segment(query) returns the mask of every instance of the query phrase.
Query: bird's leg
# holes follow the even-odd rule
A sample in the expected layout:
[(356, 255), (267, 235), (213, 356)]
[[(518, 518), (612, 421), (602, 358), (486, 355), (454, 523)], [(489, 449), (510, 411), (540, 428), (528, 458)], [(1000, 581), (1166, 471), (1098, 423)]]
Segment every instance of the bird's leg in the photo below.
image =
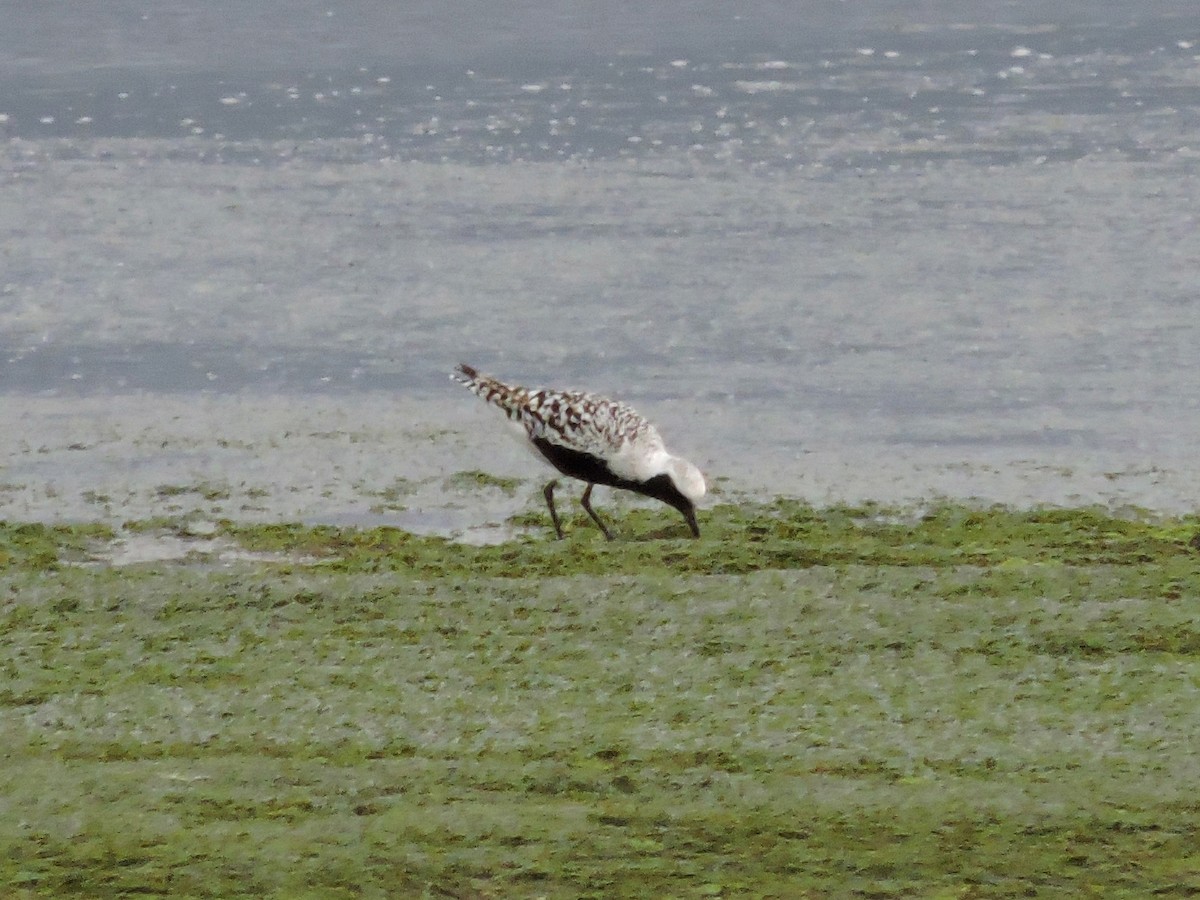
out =
[(556, 511), (553, 499), (554, 490), (557, 484), (557, 480), (551, 480), (544, 488), (543, 493), (547, 503), (551, 518), (556, 534), (557, 539), (562, 540), (563, 534), (559, 518)]
[(701, 536), (694, 509), (684, 509), (683, 514), (691, 531), (693, 538), (698, 538)]
[(592, 508), (590, 504), (590, 497), (594, 484), (589, 483), (586, 488), (581, 498), (581, 504), (585, 510), (604, 534), (607, 540), (611, 541), (614, 537), (612, 533), (601, 520)]

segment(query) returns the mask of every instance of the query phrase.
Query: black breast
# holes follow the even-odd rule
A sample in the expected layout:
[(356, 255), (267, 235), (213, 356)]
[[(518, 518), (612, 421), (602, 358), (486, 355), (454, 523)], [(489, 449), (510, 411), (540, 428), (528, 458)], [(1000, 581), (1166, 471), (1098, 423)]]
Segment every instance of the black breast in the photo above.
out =
[(590, 483), (636, 490), (636, 484), (620, 478), (610, 470), (605, 460), (590, 454), (553, 443), (543, 438), (536, 438), (531, 441), (541, 454), (559, 471), (565, 475)]
[(690, 519), (695, 505), (681, 493), (666, 473), (658, 475), (644, 482), (632, 481), (615, 475), (602, 458), (553, 443), (543, 438), (536, 438), (531, 441), (542, 455), (562, 474), (590, 483), (614, 487), (638, 493), (661, 501), (679, 510)]

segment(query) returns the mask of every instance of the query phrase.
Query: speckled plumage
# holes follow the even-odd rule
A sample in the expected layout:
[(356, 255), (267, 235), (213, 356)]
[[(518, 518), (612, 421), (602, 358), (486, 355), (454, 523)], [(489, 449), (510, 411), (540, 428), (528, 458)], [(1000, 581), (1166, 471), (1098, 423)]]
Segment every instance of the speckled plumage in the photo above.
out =
[(508, 385), (466, 366), (460, 366), (457, 378), (479, 396), (504, 411), (509, 420), (520, 425), (531, 442), (540, 439), (605, 460), (620, 477), (636, 480), (646, 474), (633, 457), (644, 457), (664, 452), (663, 442), (657, 431), (647, 420), (626, 404), (584, 392), (526, 388)]
[[(658, 430), (627, 404), (584, 392), (526, 388), (509, 385), (464, 364), (452, 376), (483, 399), (503, 410), (508, 419), (522, 430), (532, 448), (562, 473), (583, 480), (589, 485), (583, 496), (583, 506), (607, 536), (612, 535), (589, 506), (592, 485), (601, 484), (630, 490), (659, 499), (679, 509), (697, 537), (693, 503), (706, 492), (703, 478), (693, 465), (668, 453)], [(554, 481), (544, 491), (556, 530), (561, 538), (561, 531), (552, 498)]]

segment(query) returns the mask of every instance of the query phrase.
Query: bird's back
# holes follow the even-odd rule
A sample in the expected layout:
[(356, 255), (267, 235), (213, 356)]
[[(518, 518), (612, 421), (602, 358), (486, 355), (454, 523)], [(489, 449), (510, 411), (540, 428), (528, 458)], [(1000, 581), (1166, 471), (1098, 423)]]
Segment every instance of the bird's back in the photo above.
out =
[(654, 427), (643, 417), (626, 404), (585, 392), (527, 388), (509, 385), (464, 364), (459, 366), (455, 377), (480, 397), (503, 410), (509, 419), (520, 424), (531, 441), (544, 441), (603, 459), (609, 458), (635, 447), (649, 452), (661, 449), (662, 441)]

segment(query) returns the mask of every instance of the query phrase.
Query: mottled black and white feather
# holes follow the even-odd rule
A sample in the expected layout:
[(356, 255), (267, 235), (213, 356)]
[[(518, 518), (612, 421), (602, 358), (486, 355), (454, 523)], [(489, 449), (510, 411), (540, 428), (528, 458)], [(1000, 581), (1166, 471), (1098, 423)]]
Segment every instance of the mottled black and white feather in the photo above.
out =
[[(464, 364), (452, 376), (489, 403), (500, 408), (530, 446), (544, 460), (564, 474), (584, 481), (590, 486), (584, 495), (583, 506), (607, 535), (611, 534), (591, 509), (588, 500), (592, 484), (602, 484), (629, 490), (659, 499), (680, 510), (694, 533), (699, 535), (694, 513), (695, 503), (707, 492), (703, 476), (694, 465), (668, 452), (659, 433), (651, 423), (626, 404), (585, 392), (527, 388), (509, 385)], [(557, 529), (561, 534), (552, 500), (553, 482), (547, 486), (546, 497)]]

